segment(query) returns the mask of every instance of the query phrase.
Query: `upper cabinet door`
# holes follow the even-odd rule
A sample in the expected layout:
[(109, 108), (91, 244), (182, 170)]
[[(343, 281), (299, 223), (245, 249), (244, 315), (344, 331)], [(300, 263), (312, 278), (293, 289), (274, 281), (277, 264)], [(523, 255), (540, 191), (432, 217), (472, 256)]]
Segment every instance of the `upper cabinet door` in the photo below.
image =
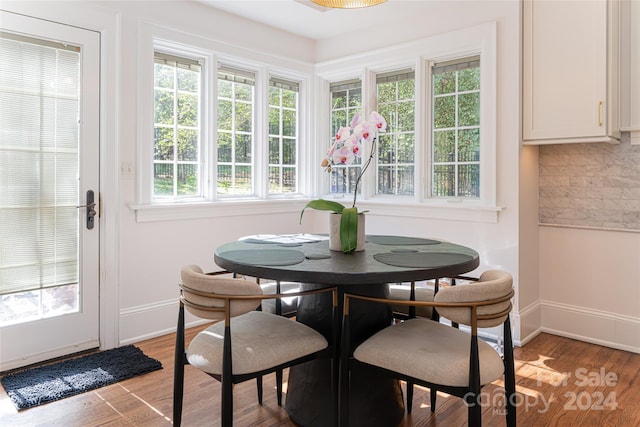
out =
[(525, 144), (535, 144), (577, 142), (616, 142), (620, 132), (617, 123), (617, 98), (618, 94), (616, 65), (617, 59), (617, 20), (614, 12), (618, 10), (613, 1), (600, 0), (592, 1), (570, 0), (566, 1), (524, 0), (523, 42), (523, 139)]

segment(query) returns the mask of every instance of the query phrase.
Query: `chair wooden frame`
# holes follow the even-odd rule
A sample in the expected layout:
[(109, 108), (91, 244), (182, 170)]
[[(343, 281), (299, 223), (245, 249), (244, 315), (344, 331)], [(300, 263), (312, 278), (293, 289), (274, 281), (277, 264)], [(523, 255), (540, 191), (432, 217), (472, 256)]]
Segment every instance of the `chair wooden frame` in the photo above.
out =
[[(278, 315), (291, 318), (296, 316), (297, 312), (297, 308), (283, 312), (283, 304), (281, 298), (276, 298), (275, 303), (275, 314)], [(282, 406), (283, 370), (276, 370), (275, 374), (276, 376), (276, 380), (277, 400), (278, 406)], [(258, 399), (259, 404), (262, 404), (263, 396), (263, 387), (262, 376), (258, 376), (256, 380)], [(282, 295), (282, 291), (281, 289), (282, 285), (280, 280), (275, 280), (275, 294)], [(265, 284), (261, 283), (261, 278), (256, 278), (256, 283), (262, 287)], [(264, 311), (261, 305), (256, 310)]]
[[(516, 427), (515, 390), (515, 374), (513, 348), (509, 314), (511, 310), (511, 305), (502, 312), (489, 315), (481, 315), (477, 313), (479, 307), (510, 301), (514, 294), (513, 289), (508, 295), (490, 300), (469, 302), (427, 302), (369, 297), (345, 293), (344, 298), (339, 380), (339, 427), (348, 427), (349, 417), (349, 368), (355, 364), (365, 365), (387, 373), (410, 384), (418, 384), (429, 388), (432, 394), (439, 390), (464, 399), (468, 406), (468, 425), (472, 427), (481, 427), (481, 406), (479, 400), (481, 388), (480, 377), (480, 367), (478, 347), (478, 321), (483, 320), (497, 319), (506, 316), (503, 323), (504, 339), (504, 353), (503, 357), (506, 399), (505, 399), (507, 427)], [(356, 360), (350, 350), (349, 306), (352, 299), (358, 299), (377, 303), (413, 306), (421, 306), (457, 308), (468, 308), (471, 313), (469, 387), (455, 387), (428, 382)], [(432, 404), (434, 399), (432, 395)]]
[[(233, 398), (232, 389), (233, 385), (255, 378), (259, 381), (258, 392), (260, 401), (262, 400), (261, 391), (261, 376), (274, 372), (280, 372), (280, 379), (283, 369), (319, 358), (327, 358), (331, 359), (332, 390), (337, 389), (337, 381), (338, 369), (334, 362), (338, 359), (337, 347), (336, 343), (338, 319), (338, 304), (337, 287), (283, 294), (251, 295), (230, 295), (205, 292), (186, 287), (181, 281), (180, 286), (180, 298), (176, 336), (174, 368), (173, 419), (174, 426), (181, 426), (184, 391), (184, 366), (190, 364), (187, 358), (185, 343), (185, 307), (191, 307), (202, 311), (224, 313), (224, 327), (222, 371), (221, 375), (206, 373), (222, 383), (221, 414), (221, 426), (226, 427), (233, 426)], [(268, 299), (279, 299), (295, 296), (299, 297), (331, 291), (332, 297), (332, 314), (333, 324), (328, 347), (316, 352), (258, 372), (234, 375), (232, 370), (231, 301), (247, 301), (254, 300), (258, 302)], [(214, 299), (225, 302), (223, 307), (213, 307), (198, 305), (186, 300), (183, 295), (184, 291), (197, 295)], [(281, 404), (282, 386), (282, 380), (277, 391), (279, 404)], [(334, 410), (337, 418), (337, 395), (332, 397)], [(229, 274), (225, 271), (210, 273), (206, 275)]]
[[(416, 305), (410, 305), (407, 314), (399, 312), (393, 312), (394, 319), (401, 320), (406, 320), (416, 318)], [(412, 407), (414, 384), (408, 381), (406, 384), (406, 388), (407, 396), (406, 401), (407, 413), (412, 413)], [(456, 286), (456, 279), (468, 281), (478, 281), (478, 278), (462, 275), (451, 278), (451, 286)], [(410, 290), (409, 301), (416, 301), (416, 290), (415, 281), (410, 281)], [(430, 393), (430, 403), (432, 411), (435, 411), (437, 393), (434, 389)], [(440, 278), (434, 279), (433, 296), (435, 297), (439, 290), (440, 286)], [(436, 309), (432, 308), (431, 320), (436, 321), (440, 321), (440, 316)], [(458, 328), (459, 324), (452, 322), (451, 327)], [(395, 297), (393, 300), (396, 301)]]

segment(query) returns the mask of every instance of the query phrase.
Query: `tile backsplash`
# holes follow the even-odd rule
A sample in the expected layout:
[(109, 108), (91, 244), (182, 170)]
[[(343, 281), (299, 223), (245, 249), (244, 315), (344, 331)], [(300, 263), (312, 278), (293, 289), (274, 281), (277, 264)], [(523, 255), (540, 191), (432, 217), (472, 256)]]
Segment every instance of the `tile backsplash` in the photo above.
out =
[(640, 146), (629, 144), (629, 134), (625, 133), (618, 144), (599, 143), (543, 145), (539, 146), (539, 223), (614, 229), (640, 230)]

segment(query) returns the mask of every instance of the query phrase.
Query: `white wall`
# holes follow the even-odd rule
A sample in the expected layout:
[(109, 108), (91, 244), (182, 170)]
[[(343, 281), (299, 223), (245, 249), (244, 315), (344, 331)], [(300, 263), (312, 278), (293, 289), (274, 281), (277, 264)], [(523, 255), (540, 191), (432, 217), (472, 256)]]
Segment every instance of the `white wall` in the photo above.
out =
[[(519, 307), (528, 305), (537, 295), (536, 267), (521, 269), (521, 263), (529, 263), (530, 259), (521, 259), (519, 174), (521, 157), (519, 138), (519, 54), (520, 10), (517, 1), (473, 2), (439, 2), (437, 12), (430, 16), (422, 16), (415, 25), (403, 24), (392, 30), (357, 33), (347, 44), (344, 37), (315, 44), (306, 40), (219, 12), (214, 12), (197, 3), (152, 2), (116, 2), (100, 3), (101, 8), (107, 8), (116, 29), (115, 52), (104, 59), (110, 64), (117, 64), (115, 71), (117, 84), (106, 88), (105, 94), (110, 103), (114, 103), (118, 133), (106, 142), (118, 145), (112, 151), (116, 157), (107, 159), (107, 182), (114, 185), (103, 188), (107, 196), (116, 194), (115, 206), (107, 204), (105, 214), (113, 223), (112, 235), (106, 236), (116, 242), (114, 260), (108, 260), (105, 281), (118, 301), (106, 307), (108, 320), (119, 326), (114, 333), (117, 344), (125, 344), (171, 331), (175, 326), (178, 276), (180, 267), (189, 263), (196, 263), (213, 270), (213, 252), (216, 246), (244, 235), (259, 233), (298, 232), (322, 232), (327, 230), (326, 217), (316, 212), (306, 213), (303, 226), (297, 225), (301, 204), (292, 203), (280, 212), (265, 214), (254, 210), (246, 214), (199, 219), (138, 222), (130, 206), (136, 202), (136, 180), (116, 175), (121, 163), (136, 165), (138, 126), (143, 126), (138, 119), (138, 44), (141, 26), (148, 22), (193, 33), (201, 37), (294, 59), (303, 66), (368, 48), (376, 48), (491, 21), (497, 22), (498, 33), (497, 150), (497, 202), (503, 209), (496, 222), (470, 222), (442, 219), (434, 220), (413, 216), (398, 218), (371, 211), (367, 219), (367, 232), (375, 234), (399, 234), (438, 237), (474, 247), (481, 254), (481, 268), (504, 268), (514, 275), (516, 288), (523, 301), (516, 300), (514, 322), (519, 326)], [(56, 3), (55, 7), (35, 7), (31, 1), (31, 6), (3, 4), (3, 8), (30, 8), (29, 13), (77, 23), (80, 19), (74, 15), (78, 3)], [(518, 326), (514, 332), (516, 342), (521, 339)]]
[(604, 230), (558, 226), (540, 226), (540, 309), (544, 331), (612, 347), (640, 353), (640, 232)]

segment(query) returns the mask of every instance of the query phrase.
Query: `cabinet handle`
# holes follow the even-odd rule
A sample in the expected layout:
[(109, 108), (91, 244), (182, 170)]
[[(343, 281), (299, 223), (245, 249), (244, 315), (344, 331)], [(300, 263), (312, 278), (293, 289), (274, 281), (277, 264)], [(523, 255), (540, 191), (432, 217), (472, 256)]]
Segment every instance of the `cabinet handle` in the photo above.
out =
[(600, 127), (602, 126), (601, 113), (602, 106), (603, 102), (602, 101), (598, 101), (598, 126)]

